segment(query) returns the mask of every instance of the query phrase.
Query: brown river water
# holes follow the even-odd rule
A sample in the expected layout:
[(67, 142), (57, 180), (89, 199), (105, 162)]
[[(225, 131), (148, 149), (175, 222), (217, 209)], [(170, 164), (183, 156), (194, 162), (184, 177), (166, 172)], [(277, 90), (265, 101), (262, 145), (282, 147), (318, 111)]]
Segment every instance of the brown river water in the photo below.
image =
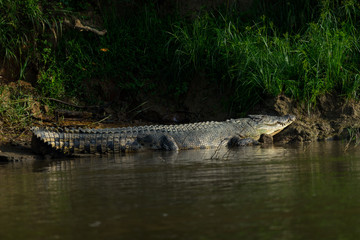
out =
[(77, 159), (65, 159), (56, 161), (43, 161), (4, 163), (0, 164), (0, 239), (156, 239), (350, 239), (360, 239), (360, 154), (360, 146), (344, 151), (345, 142), (324, 142), (305, 145), (295, 145), (263, 147), (245, 147), (232, 151), (198, 150), (182, 151), (178, 153), (158, 152)]

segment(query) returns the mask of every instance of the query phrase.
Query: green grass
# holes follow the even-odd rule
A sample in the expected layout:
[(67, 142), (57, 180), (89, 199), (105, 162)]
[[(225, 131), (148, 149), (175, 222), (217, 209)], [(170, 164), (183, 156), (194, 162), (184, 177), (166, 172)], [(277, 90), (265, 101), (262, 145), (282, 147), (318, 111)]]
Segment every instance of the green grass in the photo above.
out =
[(42, 0), (0, 0), (0, 54), (4, 57), (0, 60), (13, 62), (19, 67), (19, 79), (24, 79), (27, 68), (30, 64), (36, 64), (39, 60), (37, 45), (39, 39), (57, 37), (62, 27), (61, 22), (57, 17), (56, 11), (60, 11), (56, 3)]
[(269, 96), (276, 96), (280, 94), (285, 94), (300, 101), (305, 101), (310, 107), (316, 104), (316, 99), (321, 95), (332, 92), (351, 98), (357, 97), (359, 90), (359, 36), (357, 26), (359, 19), (359, 5), (353, 1), (347, 1), (338, 8), (331, 7), (328, 1), (323, 1), (319, 15), (307, 24), (307, 28), (291, 34), (280, 30), (271, 19), (263, 16), (254, 23), (245, 25), (234, 16), (218, 16), (205, 14), (198, 18), (190, 25), (175, 25), (174, 30), (171, 34), (173, 42), (177, 45), (176, 60), (179, 69), (183, 69), (187, 72), (201, 69), (206, 72), (209, 78), (213, 78), (223, 89), (234, 89), (229, 99), (233, 106), (237, 106), (236, 112), (245, 112), (254, 104)]
[[(0, 128), (0, 132), (3, 134), (11, 134), (7, 131), (13, 131), (17, 132), (22, 131), (33, 122), (33, 117), (32, 119), (34, 113), (33, 108), (35, 101), (31, 93), (22, 90), (20, 86), (14, 85), (12, 86), (0, 86), (0, 117), (1, 121)], [(6, 132), (3, 131), (3, 127), (7, 128)]]
[(15, 59), (20, 69), (19, 79), (24, 78), (29, 65), (36, 66), (39, 72), (37, 82), (39, 91), (45, 96), (57, 98), (75, 98), (89, 102), (102, 99), (95, 96), (87, 96), (85, 89), (89, 81), (96, 80), (99, 84), (110, 83), (119, 91), (119, 95), (128, 100), (135, 100), (138, 94), (156, 95), (165, 98), (175, 98), (179, 100), (185, 95), (194, 76), (200, 73), (223, 94), (225, 106), (230, 112), (245, 113), (255, 104), (267, 98), (283, 94), (306, 103), (309, 109), (315, 105), (319, 96), (329, 93), (334, 93), (350, 98), (358, 98), (360, 87), (359, 65), (360, 49), (359, 42), (360, 7), (357, 1), (351, 0), (294, 1), (290, 0), (258, 1), (254, 8), (242, 13), (236, 8), (227, 8), (204, 12), (194, 19), (159, 15), (154, 4), (145, 4), (134, 14), (125, 18), (118, 17), (115, 11), (101, 11), (105, 27), (109, 33), (103, 36), (98, 36), (93, 33), (66, 29), (55, 45), (52, 36), (61, 32), (61, 11), (82, 10), (77, 1), (61, 0), (59, 5), (41, 0), (16, 1), (0, 0), (0, 51), (7, 59)]

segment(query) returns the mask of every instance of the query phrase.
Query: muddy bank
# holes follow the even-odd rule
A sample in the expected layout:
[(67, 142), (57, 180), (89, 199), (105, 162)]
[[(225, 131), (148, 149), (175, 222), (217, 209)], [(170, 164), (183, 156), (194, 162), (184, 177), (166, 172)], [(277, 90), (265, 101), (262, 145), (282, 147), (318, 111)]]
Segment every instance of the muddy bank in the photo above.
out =
[[(296, 116), (297, 120), (288, 127), (274, 137), (274, 142), (284, 143), (322, 141), (331, 140), (348, 139), (350, 135), (355, 136), (359, 132), (360, 124), (360, 105), (358, 101), (352, 100), (347, 100), (337, 95), (328, 94), (319, 98), (316, 105), (308, 106), (307, 103), (293, 100), (284, 95), (280, 95), (274, 98), (265, 99), (262, 103), (255, 106), (248, 114), (284, 115), (291, 114)], [(228, 118), (233, 118), (237, 116), (230, 116), (225, 112), (221, 106), (221, 97), (210, 87), (205, 87), (199, 84), (199, 87), (191, 87), (189, 92), (184, 101), (182, 111), (169, 111), (169, 109), (154, 102), (148, 110), (143, 112), (139, 117), (144, 116), (157, 116), (154, 118), (146, 118), (146, 120), (153, 122), (171, 124), (213, 120), (218, 121), (222, 121)], [(204, 96), (213, 96), (212, 100)]]
[(348, 139), (351, 135), (354, 136), (360, 127), (360, 105), (357, 101), (351, 100), (346, 100), (338, 96), (332, 95), (322, 96), (318, 101), (316, 105), (311, 107), (307, 106), (306, 103), (300, 103), (282, 95), (281, 95), (273, 99), (268, 99), (262, 104), (255, 107), (253, 113), (282, 115), (289, 114), (296, 115), (297, 119), (294, 123), (285, 129), (274, 137), (274, 141), (283, 143), (294, 142), (307, 142), (333, 140)]
[[(292, 114), (296, 116), (297, 120), (273, 138), (274, 142), (284, 144), (296, 142), (307, 142), (346, 139), (359, 133), (360, 124), (360, 104), (352, 100), (345, 100), (339, 97), (332, 95), (328, 95), (320, 98), (316, 105), (310, 108), (304, 103), (300, 103), (282, 95), (275, 98), (268, 99), (262, 104), (257, 105), (250, 114), (284, 115), (288, 114)], [(97, 128), (114, 127), (120, 127), (137, 125), (156, 124), (174, 124), (179, 123), (177, 119), (183, 119), (182, 123), (187, 122), (194, 122), (198, 121), (198, 114), (191, 114), (187, 111), (181, 112), (169, 112), (162, 106), (154, 106), (149, 110), (144, 110), (142, 115), (138, 115), (138, 119), (129, 121), (122, 121), (113, 119), (111, 123), (107, 122), (99, 123), (97, 119), (62, 119), (60, 123), (54, 116), (45, 116), (50, 121), (37, 120), (32, 123), (35, 125), (53, 125), (91, 127)], [(0, 143), (0, 162), (36, 160), (44, 159), (44, 157), (37, 155), (32, 151), (30, 146), (31, 140), (31, 133), (27, 128), (24, 133), (20, 135), (22, 137), (7, 139), (4, 134)], [(207, 115), (202, 114), (202, 118), (213, 120), (214, 116), (214, 111)], [(2, 129), (2, 133), (6, 132), (6, 129)], [(169, 116), (177, 116), (173, 118), (169, 118)], [(146, 117), (145, 121), (142, 116)]]
[(26, 161), (42, 160), (45, 158), (42, 156), (34, 153), (31, 148), (29, 143), (8, 143), (0, 145), (0, 162), (7, 162)]

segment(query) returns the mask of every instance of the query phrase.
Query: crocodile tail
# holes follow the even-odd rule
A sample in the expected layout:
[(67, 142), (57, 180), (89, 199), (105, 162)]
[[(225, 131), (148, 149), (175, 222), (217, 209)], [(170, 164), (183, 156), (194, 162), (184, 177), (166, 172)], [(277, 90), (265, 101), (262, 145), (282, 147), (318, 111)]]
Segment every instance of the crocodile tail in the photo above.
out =
[(34, 152), (39, 154), (55, 156), (65, 154), (61, 151), (57, 151), (56, 145), (60, 146), (60, 143), (55, 141), (55, 138), (53, 132), (48, 130), (48, 129), (36, 127), (34, 127), (30, 129), (33, 133), (31, 143), (31, 147)]
[(83, 153), (87, 153), (91, 154), (96, 153), (118, 153), (124, 150), (124, 141), (126, 138), (124, 134), (119, 131), (111, 130), (112, 129), (106, 130), (82, 129), (82, 128), (77, 129), (47, 128), (34, 127), (30, 130), (33, 132), (31, 147), (37, 153), (45, 155), (69, 155)]

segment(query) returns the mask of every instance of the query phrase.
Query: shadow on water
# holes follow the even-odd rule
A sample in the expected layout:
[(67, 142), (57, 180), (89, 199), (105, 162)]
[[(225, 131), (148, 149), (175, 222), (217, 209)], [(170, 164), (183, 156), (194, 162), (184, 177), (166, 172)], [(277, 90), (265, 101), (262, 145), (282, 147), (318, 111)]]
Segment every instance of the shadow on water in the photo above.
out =
[(351, 239), (360, 234), (357, 229), (360, 198), (360, 156), (357, 148), (344, 153), (344, 144), (340, 142), (329, 142), (306, 145), (296, 145), (261, 147), (257, 146), (241, 148), (230, 151), (220, 151), (215, 159), (213, 150), (195, 150), (175, 152), (151, 152), (118, 156), (108, 156), (48, 161), (19, 162), (0, 165), (0, 207), (0, 224), (7, 231), (0, 231), (0, 239), (77, 239), (82, 238), (95, 239), (242, 239)]

